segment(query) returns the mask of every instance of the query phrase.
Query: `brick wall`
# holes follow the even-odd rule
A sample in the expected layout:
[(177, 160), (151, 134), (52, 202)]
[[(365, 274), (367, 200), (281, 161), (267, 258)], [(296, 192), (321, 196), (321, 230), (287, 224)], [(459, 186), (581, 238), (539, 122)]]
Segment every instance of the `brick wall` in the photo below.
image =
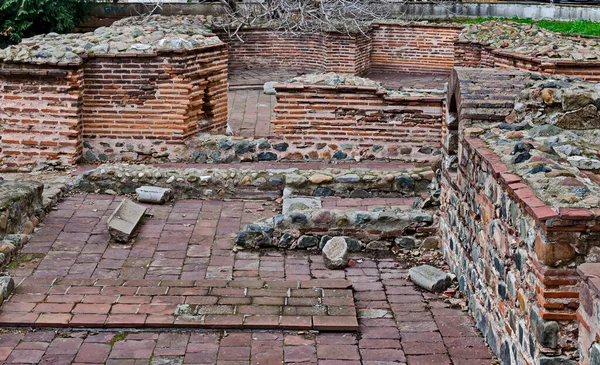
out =
[(368, 86), (341, 86), (284, 84), (276, 86), (277, 94), (277, 104), (274, 110), (275, 115), (272, 121), (274, 134), (283, 137), (289, 141), (308, 143), (323, 142), (349, 143), (358, 144), (367, 148), (392, 144), (399, 147), (409, 155), (426, 146), (436, 148), (440, 146), (442, 107), (442, 97), (390, 97), (384, 92)]
[(134, 158), (139, 154), (175, 158), (186, 140), (199, 131), (224, 132), (227, 119), (227, 84), (226, 45), (220, 45), (201, 48), (193, 51), (178, 53), (167, 52), (141, 57), (92, 57), (85, 62), (85, 86), (83, 102), (84, 138), (86, 150), (84, 158), (88, 159), (102, 155), (102, 159), (123, 156)]
[(375, 26), (372, 31), (371, 67), (373, 71), (392, 71), (415, 72), (449, 73), (454, 65), (454, 42), (463, 27), (457, 27), (422, 25), (390, 24), (384, 23)]
[[(579, 305), (578, 290), (579, 277), (574, 264), (587, 259), (590, 247), (584, 243), (597, 240), (595, 232), (600, 222), (595, 212), (582, 209), (566, 209), (554, 210), (541, 201), (519, 176), (511, 174), (498, 156), (479, 138), (463, 134), (464, 128), (471, 125), (502, 120), (511, 111), (514, 98), (524, 86), (524, 73), (518, 70), (476, 69), (458, 68), (451, 78), (449, 100), (458, 105), (449, 105), (449, 110), (454, 110), (458, 120), (459, 141), (455, 169), (448, 163), (443, 163), (440, 228), (445, 258), (459, 279), (460, 288), (469, 300), (469, 310), (493, 351), (497, 354), (503, 364), (575, 364), (578, 356), (576, 309)], [(449, 163), (450, 151), (444, 149), (444, 159)]]
[(464, 67), (507, 68), (516, 68), (524, 70), (546, 74), (561, 74), (596, 82), (600, 81), (600, 62), (594, 61), (577, 61), (563, 60), (543, 59), (520, 54), (513, 53), (483, 45), (476, 42), (460, 41), (455, 42), (455, 62), (456, 66)]
[(71, 165), (82, 157), (88, 160), (129, 159), (141, 159), (149, 156), (178, 159), (186, 140), (199, 131), (224, 133), (227, 120), (227, 46), (222, 44), (180, 52), (168, 52), (148, 55), (96, 56), (85, 59), (81, 64), (56, 66), (16, 64), (0, 64), (0, 99), (2, 103), (0, 147), (1, 169), (8, 170), (45, 163)]
[(360, 75), (369, 71), (370, 36), (359, 34), (351, 36), (346, 34), (328, 33), (323, 34), (313, 33), (285, 34), (263, 29), (255, 29), (242, 31), (240, 35), (242, 41), (236, 38), (230, 39), (223, 32), (219, 36), (225, 42), (229, 42), (229, 49), (230, 55), (229, 66), (235, 68), (284, 68), (293, 70), (350, 73)]
[(79, 66), (71, 65), (51, 66), (0, 64), (0, 170), (17, 170), (22, 167), (46, 162), (67, 165), (73, 164), (80, 155), (82, 146), (81, 132), (82, 124), (81, 112), (83, 79), (83, 73)]

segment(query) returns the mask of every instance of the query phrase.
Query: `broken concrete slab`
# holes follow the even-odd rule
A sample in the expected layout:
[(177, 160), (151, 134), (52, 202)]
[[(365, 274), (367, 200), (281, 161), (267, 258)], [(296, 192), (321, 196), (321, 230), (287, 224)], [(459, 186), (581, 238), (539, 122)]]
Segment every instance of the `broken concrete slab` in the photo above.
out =
[(316, 197), (314, 198), (284, 198), (282, 206), (282, 214), (286, 215), (292, 212), (302, 210), (316, 210), (322, 208), (322, 202), (320, 197)]
[(348, 245), (346, 241), (343, 237), (334, 237), (328, 241), (323, 248), (322, 253), (323, 258), (325, 266), (329, 269), (343, 269), (347, 266), (348, 258)]
[(433, 292), (442, 292), (450, 286), (451, 282), (450, 276), (445, 272), (439, 269), (429, 265), (422, 265), (409, 269), (408, 274), (411, 281), (420, 287)]
[(129, 199), (125, 199), (121, 203), (109, 218), (107, 223), (110, 235), (117, 242), (121, 242), (126, 243), (131, 239), (136, 228), (137, 227), (146, 211), (146, 207), (135, 203)]
[(138, 201), (143, 203), (162, 204), (166, 202), (171, 196), (171, 189), (167, 188), (163, 188), (154, 186), (143, 186), (136, 189), (136, 196)]

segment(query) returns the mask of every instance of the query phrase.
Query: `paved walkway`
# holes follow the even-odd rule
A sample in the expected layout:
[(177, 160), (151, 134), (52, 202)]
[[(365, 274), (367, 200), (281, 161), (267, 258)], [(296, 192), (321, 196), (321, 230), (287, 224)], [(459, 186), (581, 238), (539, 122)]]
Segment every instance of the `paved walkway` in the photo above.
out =
[[(19, 284), (15, 293), (0, 309), (0, 322), (21, 324), (25, 329), (8, 329), (0, 333), (0, 360), (7, 364), (252, 364), (391, 364), (480, 365), (493, 363), (491, 355), (467, 314), (457, 309), (451, 309), (435, 295), (424, 292), (407, 281), (407, 271), (391, 257), (374, 258), (363, 253), (353, 255), (356, 265), (338, 271), (327, 270), (319, 253), (307, 251), (274, 251), (232, 250), (233, 238), (242, 225), (277, 213), (279, 206), (267, 201), (235, 202), (182, 200), (172, 205), (150, 206), (151, 217), (145, 221), (135, 242), (127, 245), (111, 244), (106, 233), (106, 219), (122, 198), (103, 195), (83, 194), (69, 197), (51, 212), (9, 270)], [(321, 327), (318, 333), (281, 326), (282, 309), (272, 314), (274, 300), (285, 305), (290, 299), (305, 310), (319, 310), (314, 301), (332, 300), (331, 308), (341, 308), (339, 313), (358, 322), (358, 334), (352, 329)], [(179, 304), (191, 304), (196, 315), (207, 300), (221, 302), (223, 310), (230, 311), (236, 305), (252, 312), (263, 322), (246, 327), (239, 323), (229, 323), (230, 330), (198, 331), (184, 321), (160, 321), (174, 318), (173, 308)], [(332, 199), (325, 200), (326, 207), (358, 206), (371, 207), (379, 205), (409, 206), (411, 199)], [(287, 293), (284, 302), (263, 296), (269, 289), (285, 287), (291, 282), (308, 297), (302, 298)], [(328, 285), (351, 286), (352, 290), (332, 289)], [(257, 303), (251, 289), (263, 290)], [(339, 291), (353, 296), (330, 295), (328, 290)], [(318, 298), (309, 293), (315, 287), (321, 287)], [(44, 326), (65, 327), (59, 330), (43, 330)], [(79, 326), (95, 328), (80, 331)]]

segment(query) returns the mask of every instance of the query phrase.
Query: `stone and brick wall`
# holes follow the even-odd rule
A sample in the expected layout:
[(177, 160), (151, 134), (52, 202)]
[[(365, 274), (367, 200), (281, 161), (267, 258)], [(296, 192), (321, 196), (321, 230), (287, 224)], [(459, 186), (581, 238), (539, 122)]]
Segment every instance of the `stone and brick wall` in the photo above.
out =
[(82, 147), (82, 138), (81, 134), (82, 124), (81, 112), (83, 81), (83, 70), (75, 65), (59, 65), (53, 66), (6, 64), (0, 64), (0, 169), (17, 169), (23, 166), (45, 162), (68, 165), (74, 163), (79, 157)]
[(224, 133), (227, 120), (227, 51), (223, 44), (181, 53), (164, 52), (144, 57), (91, 57), (85, 64), (85, 86), (83, 102), (83, 136), (87, 160), (99, 156), (103, 159), (111, 159), (115, 157), (137, 159), (139, 155), (157, 155), (177, 159), (184, 142), (199, 131)]
[(43, 65), (3, 63), (0, 67), (0, 99), (2, 103), (0, 147), (0, 169), (15, 170), (44, 163), (54, 165), (71, 165), (84, 155), (87, 160), (119, 158), (137, 159), (150, 155), (175, 159), (188, 138), (200, 131), (224, 132), (227, 120), (227, 48), (222, 44), (184, 51), (162, 52), (158, 54), (93, 56), (85, 59), (81, 64)]
[(371, 69), (375, 71), (390, 71), (440, 73), (450, 73), (454, 64), (454, 42), (463, 27), (406, 24), (381, 23), (375, 26), (371, 32), (372, 36)]
[(275, 115), (272, 121), (275, 135), (282, 136), (288, 141), (299, 144), (326, 144), (330, 143), (358, 145), (366, 150), (375, 150), (393, 144), (400, 147), (395, 151), (396, 155), (406, 155), (407, 159), (415, 157), (422, 147), (439, 148), (441, 140), (442, 97), (438, 95), (406, 97), (402, 96), (389, 96), (385, 91), (373, 86), (280, 84), (276, 85), (277, 95), (277, 104), (274, 111)]
[(562, 208), (555, 210), (544, 203), (521, 177), (509, 173), (508, 168), (483, 140), (465, 133), (466, 127), (504, 120), (512, 108), (513, 100), (524, 84), (523, 72), (517, 70), (473, 69), (457, 68), (451, 79), (449, 98), (449, 110), (454, 112), (459, 122), (457, 160), (453, 164), (451, 151), (444, 150), (440, 227), (444, 256), (459, 279), (460, 288), (469, 300), (469, 309), (490, 346), (504, 364), (577, 364), (578, 351), (576, 311), (579, 305), (579, 278), (575, 264), (586, 260), (592, 251), (591, 242), (597, 241), (598, 212), (594, 210)]
[(455, 44), (455, 65), (458, 67), (491, 68), (515, 68), (545, 74), (561, 74), (596, 82), (600, 81), (600, 62), (592, 61), (554, 60), (552, 59), (532, 57), (527, 55), (513, 53), (499, 49), (495, 49), (491, 47), (474, 42), (462, 41), (457, 41)]

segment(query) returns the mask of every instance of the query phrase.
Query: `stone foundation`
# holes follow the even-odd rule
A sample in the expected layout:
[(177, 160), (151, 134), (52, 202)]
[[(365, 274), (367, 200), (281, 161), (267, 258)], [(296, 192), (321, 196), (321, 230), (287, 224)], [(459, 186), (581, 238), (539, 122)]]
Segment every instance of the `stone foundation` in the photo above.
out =
[(234, 169), (182, 169), (120, 164), (101, 166), (80, 176), (74, 185), (79, 191), (115, 194), (133, 194), (138, 187), (150, 185), (171, 189), (174, 199), (206, 198), (211, 199), (275, 199), (282, 196), (284, 188), (291, 194), (298, 194), (314, 196), (362, 197), (387, 197), (418, 196), (428, 193), (428, 187), (433, 177), (433, 173), (429, 167), (404, 171), (358, 171), (332, 168), (319, 171), (293, 169), (270, 169), (266, 170)]

